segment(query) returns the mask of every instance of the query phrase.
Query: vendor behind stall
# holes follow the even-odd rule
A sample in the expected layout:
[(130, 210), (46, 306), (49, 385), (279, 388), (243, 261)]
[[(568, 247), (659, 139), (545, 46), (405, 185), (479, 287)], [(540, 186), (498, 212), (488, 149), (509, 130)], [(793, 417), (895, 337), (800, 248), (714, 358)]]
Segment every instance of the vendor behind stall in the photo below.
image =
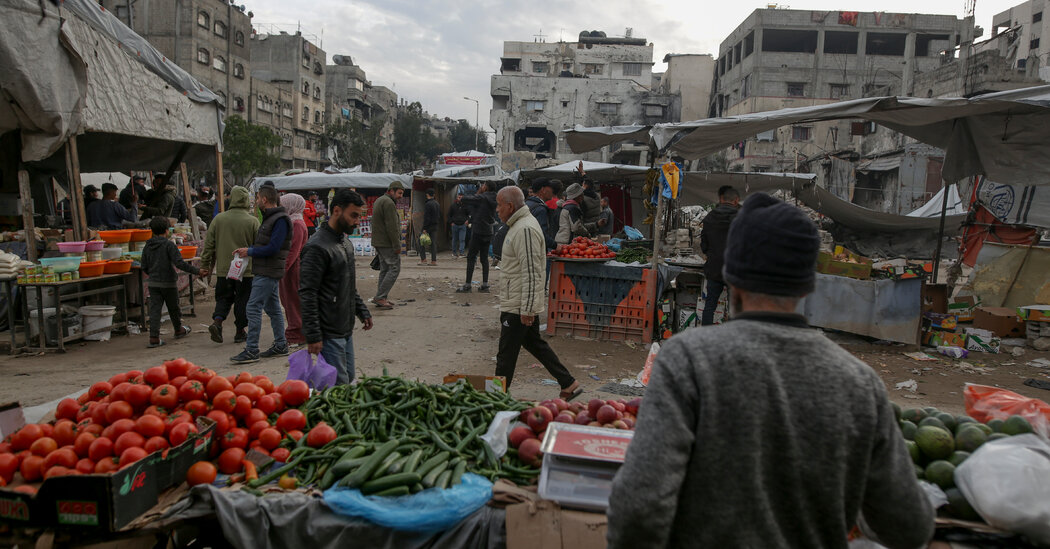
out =
[(168, 184), (168, 177), (163, 174), (156, 174), (153, 180), (153, 188), (146, 200), (146, 204), (140, 213), (143, 219), (151, 218), (155, 216), (171, 217), (176, 201), (176, 193), (174, 187)]
[(130, 211), (118, 202), (118, 189), (116, 185), (107, 182), (102, 185), (103, 198), (92, 203), (87, 209), (87, 222), (89, 227), (111, 230), (117, 230), (122, 228), (126, 225), (134, 225), (138, 220), (138, 204), (133, 202)]
[(724, 325), (682, 332), (660, 349), (625, 463), (615, 476), (608, 512), (609, 548), (682, 547), (781, 547), (846, 548), (848, 532), (862, 518), (886, 548), (923, 548), (934, 532), (934, 511), (918, 483), (882, 379), (867, 365), (807, 325), (805, 318), (794, 312), (799, 300), (815, 288), (815, 267), (820, 241), (815, 225), (798, 209), (759, 192), (746, 201), (730, 228), (723, 271), (730, 288), (732, 320)]

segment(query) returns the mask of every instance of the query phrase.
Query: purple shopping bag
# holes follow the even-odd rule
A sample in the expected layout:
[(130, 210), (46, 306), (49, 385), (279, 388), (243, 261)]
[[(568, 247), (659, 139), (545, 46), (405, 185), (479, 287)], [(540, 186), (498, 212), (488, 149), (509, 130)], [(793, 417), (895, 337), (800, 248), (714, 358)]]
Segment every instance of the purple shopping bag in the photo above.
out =
[(321, 390), (334, 385), (337, 378), (337, 372), (335, 368), (326, 362), (322, 355), (318, 354), (316, 363), (312, 361), (312, 356), (307, 349), (302, 349), (289, 356), (289, 368), (286, 380), (303, 380), (312, 388), (316, 390)]

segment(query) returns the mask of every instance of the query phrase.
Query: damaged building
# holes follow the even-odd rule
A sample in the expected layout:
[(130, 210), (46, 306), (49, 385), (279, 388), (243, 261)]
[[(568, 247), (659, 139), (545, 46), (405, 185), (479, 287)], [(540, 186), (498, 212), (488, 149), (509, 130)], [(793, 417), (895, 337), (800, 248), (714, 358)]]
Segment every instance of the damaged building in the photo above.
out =
[(495, 146), (504, 169), (509, 170), (539, 167), (578, 159), (633, 164), (647, 163), (647, 148), (643, 145), (626, 143), (597, 152), (578, 155), (570, 151), (560, 131), (578, 125), (587, 126), (609, 126), (680, 121), (681, 111), (681, 92), (662, 92), (653, 85), (653, 46), (643, 38), (607, 36), (603, 31), (583, 31), (576, 42), (505, 42), (499, 74), (491, 77), (490, 89), (493, 105), (490, 115), (490, 125), (495, 131)]

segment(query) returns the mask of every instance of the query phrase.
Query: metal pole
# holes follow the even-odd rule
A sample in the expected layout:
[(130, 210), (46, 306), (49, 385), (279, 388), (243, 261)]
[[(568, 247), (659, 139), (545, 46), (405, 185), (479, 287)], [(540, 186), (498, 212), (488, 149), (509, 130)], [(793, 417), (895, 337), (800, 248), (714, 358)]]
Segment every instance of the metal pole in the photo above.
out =
[(936, 284), (938, 279), (939, 271), (939, 265), (943, 239), (944, 239), (945, 221), (950, 183), (942, 188), (943, 197), (940, 218), (938, 237), (936, 245), (933, 268), (933, 274), (931, 283)]
[(474, 131), (475, 135), (475, 142), (474, 149), (478, 151), (479, 125), (480, 121), (479, 118), (480, 108), (480, 104), (479, 100), (474, 99), (464, 96), (463, 99), (475, 102), (476, 106), (476, 119)]

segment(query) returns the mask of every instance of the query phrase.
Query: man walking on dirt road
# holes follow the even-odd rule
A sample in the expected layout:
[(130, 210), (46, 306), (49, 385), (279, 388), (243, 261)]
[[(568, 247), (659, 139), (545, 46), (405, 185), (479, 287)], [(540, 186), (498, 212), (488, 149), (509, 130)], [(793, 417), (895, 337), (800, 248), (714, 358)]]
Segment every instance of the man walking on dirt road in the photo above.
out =
[(375, 201), (371, 218), (372, 244), (377, 253), (380, 265), (377, 288), (373, 301), (377, 308), (386, 310), (393, 309), (394, 304), (387, 298), (399, 275), (401, 266), (401, 226), (395, 203), (404, 196), (404, 185), (399, 181), (395, 181), (390, 184), (386, 193)]

